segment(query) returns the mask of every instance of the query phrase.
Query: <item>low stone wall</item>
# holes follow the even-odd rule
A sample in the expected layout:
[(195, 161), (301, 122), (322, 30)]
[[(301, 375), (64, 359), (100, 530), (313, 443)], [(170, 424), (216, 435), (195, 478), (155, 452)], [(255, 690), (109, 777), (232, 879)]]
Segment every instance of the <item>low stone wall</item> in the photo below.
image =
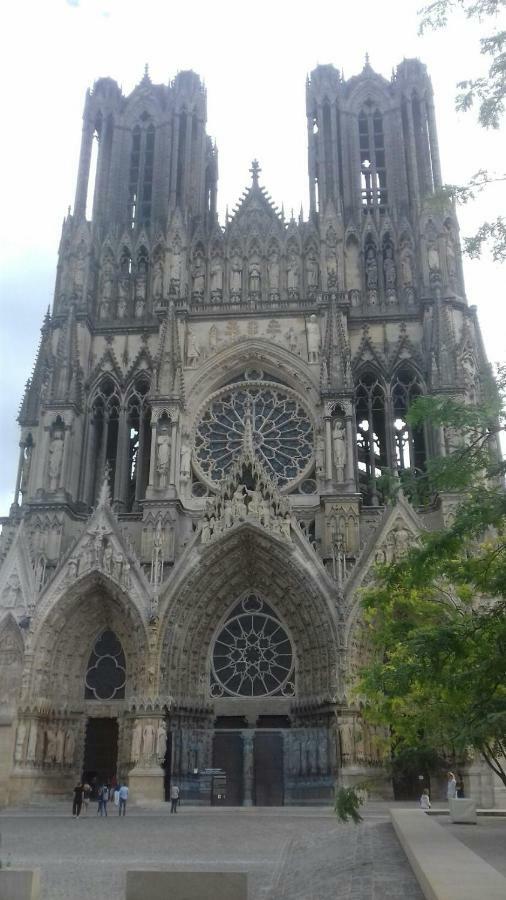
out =
[(247, 874), (235, 872), (213, 872), (163, 871), (128, 871), (126, 879), (126, 900), (186, 900), (247, 900), (248, 893), (247, 886)]
[(24, 870), (12, 868), (0, 869), (0, 896), (1, 900), (39, 900), (40, 896), (40, 875), (39, 870)]
[(426, 900), (477, 900), (482, 897), (488, 900), (506, 900), (506, 878), (479, 856), (464, 845), (421, 810), (396, 810), (390, 809), (390, 813), (393, 826), (422, 890)]

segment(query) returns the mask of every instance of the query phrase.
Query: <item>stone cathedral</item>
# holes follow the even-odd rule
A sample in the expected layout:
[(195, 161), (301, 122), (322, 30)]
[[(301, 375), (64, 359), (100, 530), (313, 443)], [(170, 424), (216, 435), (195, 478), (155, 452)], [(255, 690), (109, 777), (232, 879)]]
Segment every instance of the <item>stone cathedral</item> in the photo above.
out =
[[(227, 806), (328, 802), (336, 780), (345, 785), (382, 770), (380, 743), (362, 722), (353, 680), (369, 649), (360, 611), (360, 588), (374, 577), (374, 564), (397, 559), (424, 528), (442, 528), (454, 511), (456, 497), (441, 494), (432, 505), (417, 510), (403, 495), (388, 504), (382, 491), (382, 474), (424, 469), (427, 459), (448, 451), (448, 435), (441, 429), (412, 429), (405, 420), (411, 400), (422, 393), (458, 395), (474, 403), (487, 365), (474, 308), (466, 300), (455, 210), (437, 211), (429, 196), (442, 184), (432, 86), (424, 64), (410, 58), (399, 65), (388, 82), (366, 63), (360, 75), (345, 80), (332, 65), (317, 66), (306, 83), (310, 209), (308, 217), (285, 217), (262, 184), (260, 164), (253, 160), (244, 192), (223, 225), (217, 215), (218, 150), (206, 131), (206, 91), (194, 71), (182, 71), (168, 85), (152, 83), (148, 71), (128, 97), (110, 78), (100, 78), (86, 95), (75, 204), (63, 222), (53, 305), (43, 321), (36, 360), (20, 408), (19, 465), (13, 505), (3, 527), (0, 578), (0, 787), (3, 803), (68, 792), (76, 779), (128, 778), (134, 799), (161, 799), (174, 781), (193, 802), (209, 802), (203, 772), (224, 770)], [(491, 777), (477, 770), (473, 790), (483, 802), (493, 802)]]

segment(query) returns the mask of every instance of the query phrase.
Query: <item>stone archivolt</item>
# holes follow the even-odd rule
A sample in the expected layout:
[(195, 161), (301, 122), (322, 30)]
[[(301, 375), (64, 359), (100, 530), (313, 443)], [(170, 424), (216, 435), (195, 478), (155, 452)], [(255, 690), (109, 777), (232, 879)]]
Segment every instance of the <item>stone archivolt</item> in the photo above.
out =
[[(310, 215), (284, 216), (261, 185), (259, 164), (251, 164), (251, 183), (223, 225), (217, 217), (217, 148), (206, 133), (206, 92), (197, 74), (183, 71), (168, 85), (153, 85), (147, 73), (128, 98), (111, 79), (100, 79), (87, 96), (75, 204), (63, 224), (53, 307), (43, 320), (40, 343), (19, 413), (21, 432), (15, 497), (0, 543), (0, 795), (16, 802), (33, 795), (68, 790), (83, 771), (89, 775), (100, 728), (116, 751), (113, 776), (128, 777), (138, 797), (161, 797), (165, 770), (191, 795), (193, 772), (223, 762), (220, 752), (230, 731), (241, 740), (243, 801), (254, 802), (254, 748), (267, 733), (287, 803), (329, 798), (336, 777), (346, 784), (380, 762), (380, 738), (365, 730), (352, 686), (370, 644), (360, 616), (359, 588), (374, 577), (374, 565), (400, 558), (423, 528), (441, 527), (452, 516), (455, 498), (442, 496), (432, 508), (417, 513), (403, 496), (386, 506), (380, 483), (383, 471), (423, 470), (428, 458), (446, 453), (453, 436), (409, 427), (408, 406), (419, 393), (454, 394), (476, 403), (487, 365), (474, 308), (466, 304), (455, 211), (435, 215), (422, 200), (441, 184), (432, 90), (424, 65), (405, 59), (388, 83), (369, 67), (346, 82), (332, 66), (318, 66), (307, 82), (310, 190)], [(293, 670), (289, 690), (212, 695), (212, 661), (218, 635), (246, 596), (259, 596), (291, 643)], [(259, 632), (248, 650), (238, 643), (239, 663), (254, 667), (265, 648)], [(119, 688), (117, 654), (92, 655), (103, 635), (122, 652)], [(97, 191), (90, 190), (92, 146), (97, 146)], [(85, 210), (88, 193), (96, 197), (90, 219)]]

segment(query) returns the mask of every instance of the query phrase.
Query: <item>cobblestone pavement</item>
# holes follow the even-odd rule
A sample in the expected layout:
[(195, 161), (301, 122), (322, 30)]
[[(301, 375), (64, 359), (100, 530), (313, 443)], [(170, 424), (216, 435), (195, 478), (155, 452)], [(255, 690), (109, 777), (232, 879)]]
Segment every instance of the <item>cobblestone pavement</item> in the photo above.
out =
[(113, 815), (103, 820), (93, 815), (76, 820), (58, 810), (5, 811), (0, 814), (1, 856), (15, 866), (40, 867), (42, 874), (42, 900), (124, 900), (125, 871), (130, 868), (176, 868), (248, 871), (250, 900), (399, 900), (422, 900), (422, 896), (384, 810), (370, 816), (359, 826), (338, 824), (330, 811), (319, 809), (285, 809), (201, 810), (183, 807), (177, 816), (170, 816), (165, 808), (154, 811), (131, 810), (125, 819)]

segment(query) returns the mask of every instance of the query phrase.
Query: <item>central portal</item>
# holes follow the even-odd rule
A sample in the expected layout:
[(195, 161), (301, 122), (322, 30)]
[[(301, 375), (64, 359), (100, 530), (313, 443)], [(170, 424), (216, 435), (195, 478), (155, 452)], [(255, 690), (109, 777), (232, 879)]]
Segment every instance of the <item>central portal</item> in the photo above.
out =
[(281, 806), (284, 802), (283, 753), (283, 736), (278, 732), (257, 731), (253, 732), (238, 732), (229, 731), (215, 733), (213, 745), (213, 766), (224, 770), (226, 774), (226, 806), (241, 806), (245, 800), (245, 773), (252, 773), (251, 798), (256, 806)]
[(83, 777), (94, 789), (101, 781), (110, 785), (117, 774), (118, 744), (118, 723), (116, 719), (110, 718), (91, 718), (87, 721), (83, 767)]

